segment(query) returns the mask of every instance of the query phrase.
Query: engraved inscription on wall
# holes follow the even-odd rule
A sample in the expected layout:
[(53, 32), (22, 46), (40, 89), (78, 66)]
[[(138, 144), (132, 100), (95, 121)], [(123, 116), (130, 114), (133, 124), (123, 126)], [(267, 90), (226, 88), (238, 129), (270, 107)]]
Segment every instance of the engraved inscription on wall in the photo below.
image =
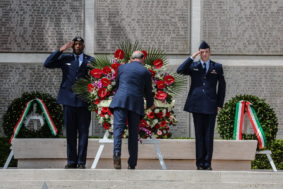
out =
[(179, 54), (188, 53), (190, 49), (190, 0), (114, 0), (96, 0), (95, 11), (96, 28), (95, 29), (95, 52), (104, 53), (111, 53), (116, 49), (118, 44), (126, 40), (135, 41), (139, 41), (143, 47), (157, 47), (170, 54)]
[(1, 40), (0, 52), (49, 52), (62, 45), (77, 35), (84, 35), (84, 15), (83, 17), (84, 4), (84, 0), (66, 0), (62, 1), (54, 0), (1, 0), (0, 5), (0, 29), (0, 42)]
[(201, 38), (208, 41), (211, 45), (214, 54), (264, 55), (283, 55), (283, 1), (281, 0), (202, 0), (201, 19)]

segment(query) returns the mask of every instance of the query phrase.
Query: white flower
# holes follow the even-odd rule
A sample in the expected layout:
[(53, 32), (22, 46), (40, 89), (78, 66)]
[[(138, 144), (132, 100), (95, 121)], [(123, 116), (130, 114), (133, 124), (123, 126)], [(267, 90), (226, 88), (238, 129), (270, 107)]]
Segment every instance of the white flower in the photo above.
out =
[(103, 120), (103, 117), (100, 117), (98, 123), (102, 124)]
[(156, 108), (154, 111), (154, 113), (159, 113), (160, 111), (160, 110)]
[(112, 85), (108, 85), (107, 88), (109, 90), (113, 89), (112, 88)]
[(165, 116), (166, 113), (166, 109), (163, 109), (162, 111)]
[(109, 115), (106, 114), (105, 117), (107, 120), (109, 117)]
[(157, 124), (158, 123), (158, 119), (154, 119), (153, 121), (153, 125)]

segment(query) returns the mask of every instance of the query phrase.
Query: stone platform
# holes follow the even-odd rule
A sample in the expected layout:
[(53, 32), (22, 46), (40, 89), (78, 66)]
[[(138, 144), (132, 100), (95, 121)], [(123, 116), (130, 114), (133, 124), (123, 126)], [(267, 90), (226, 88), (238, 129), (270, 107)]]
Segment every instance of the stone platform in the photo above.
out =
[[(14, 153), (14, 158), (18, 160), (18, 168), (63, 168), (66, 163), (66, 139), (14, 139), (12, 145)], [(214, 140), (214, 151), (212, 165), (214, 170), (251, 170), (251, 161), (254, 160), (256, 151), (257, 141), (253, 140), (238, 141), (232, 140)], [(195, 170), (195, 140), (179, 139), (163, 139), (158, 141), (160, 142), (160, 149), (168, 169), (173, 170)], [(161, 169), (153, 144), (139, 144), (139, 156), (137, 169)], [(113, 144), (109, 144), (106, 144), (100, 160), (97, 166), (98, 169), (113, 169), (112, 150)], [(90, 168), (99, 147), (99, 139), (89, 139), (89, 144), (87, 158), (87, 167)], [(122, 152), (122, 168), (127, 168), (127, 162), (128, 154), (126, 141), (123, 141)]]
[(73, 189), (133, 189), (145, 189), (149, 188), (154, 189), (173, 189), (185, 189), (189, 188), (206, 189), (236, 189), (240, 188), (257, 189), (283, 189), (283, 172), (266, 172), (244, 171), (207, 171), (185, 170), (132, 170), (94, 169), (79, 170), (49, 169), (0, 169), (0, 189), (60, 189), (64, 188)]

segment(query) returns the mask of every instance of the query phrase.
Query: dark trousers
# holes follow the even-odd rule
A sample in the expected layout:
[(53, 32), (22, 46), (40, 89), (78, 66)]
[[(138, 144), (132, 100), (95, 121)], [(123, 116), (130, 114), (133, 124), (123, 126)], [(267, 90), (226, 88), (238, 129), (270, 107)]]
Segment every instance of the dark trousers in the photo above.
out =
[(127, 110), (128, 109), (115, 108), (114, 111), (114, 144), (113, 153), (116, 155), (120, 156), (121, 154), (122, 136), (124, 129), (125, 129), (127, 120), (128, 120), (128, 129), (129, 133), (128, 140), (128, 148), (129, 154), (128, 165), (132, 167), (135, 167), (137, 163), (138, 153), (138, 128), (140, 120), (140, 115), (134, 112)]
[(193, 119), (195, 128), (196, 148), (196, 166), (199, 167), (207, 168), (207, 167), (211, 166), (211, 163), (213, 151), (213, 145), (214, 131), (216, 115), (212, 115), (196, 113), (193, 113)]
[[(78, 107), (64, 106), (64, 125), (66, 129), (67, 141), (67, 154), (68, 164), (74, 164), (85, 165), (86, 161), (87, 149), (88, 142), (89, 124), (90, 126), (91, 113), (88, 109), (87, 107)], [(79, 137), (78, 144), (77, 143), (77, 136)], [(78, 152), (77, 149), (77, 145), (78, 147)]]

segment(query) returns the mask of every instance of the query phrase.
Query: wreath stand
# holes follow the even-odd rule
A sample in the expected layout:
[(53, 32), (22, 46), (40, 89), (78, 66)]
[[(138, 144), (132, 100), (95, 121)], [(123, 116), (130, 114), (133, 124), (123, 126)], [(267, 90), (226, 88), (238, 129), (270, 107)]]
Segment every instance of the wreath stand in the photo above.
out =
[(277, 172), (277, 169), (271, 156), (272, 152), (269, 150), (264, 150), (262, 151), (257, 151), (256, 154), (265, 154), (267, 157), (271, 166), (273, 171), (276, 172)]
[[(96, 155), (92, 164), (91, 169), (96, 169), (97, 165), (103, 151), (105, 144), (109, 143), (113, 143), (113, 139), (108, 139), (109, 134), (108, 130), (107, 130), (104, 135), (102, 139), (99, 140), (100, 145), (97, 151)], [(153, 135), (151, 139), (146, 139), (141, 143), (148, 144), (153, 144), (155, 147), (155, 151), (159, 160), (161, 168), (161, 169), (166, 170), (167, 168), (163, 158), (163, 156), (160, 150), (160, 143)]]
[[(152, 135), (150, 139), (146, 139), (141, 143), (148, 144), (153, 144), (154, 146), (157, 157), (158, 158), (160, 163), (161, 169), (166, 170), (167, 168), (163, 158), (163, 156), (160, 149), (160, 141), (156, 140), (156, 138)], [(113, 139), (108, 139), (109, 135), (109, 133), (107, 129), (102, 139), (99, 140), (100, 145), (98, 149), (92, 165), (91, 168), (91, 169), (95, 169), (97, 166), (99, 160), (103, 151), (105, 144), (109, 143), (113, 143)], [(174, 106), (175, 102), (175, 100), (173, 100), (171, 104), (167, 104), (156, 101), (154, 101), (154, 103), (156, 106), (157, 107), (162, 107), (169, 108)], [(111, 100), (102, 100), (98, 106), (99, 107), (109, 107)]]

